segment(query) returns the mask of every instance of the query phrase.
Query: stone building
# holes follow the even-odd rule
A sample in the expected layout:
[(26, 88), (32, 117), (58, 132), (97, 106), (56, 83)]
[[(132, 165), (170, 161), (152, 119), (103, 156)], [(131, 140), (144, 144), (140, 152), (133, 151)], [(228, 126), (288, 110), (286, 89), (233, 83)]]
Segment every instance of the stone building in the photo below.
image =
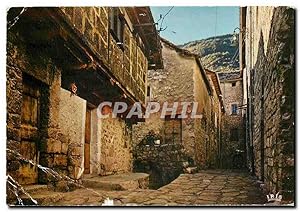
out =
[[(222, 120), (222, 126), (221, 159), (223, 168), (238, 168), (234, 161), (237, 151), (245, 151), (244, 129), (242, 112), (243, 96), (242, 89), (243, 85), (242, 83), (242, 79), (240, 75), (240, 71), (232, 71), (230, 72), (222, 72), (218, 73), (220, 81), (222, 94), (222, 98), (224, 102), (224, 107), (225, 113)], [(246, 160), (245, 157), (242, 153), (242, 159)]]
[[(174, 102), (179, 102), (179, 106), (174, 111), (174, 118), (171, 117), (171, 112), (164, 117), (160, 117), (161, 111), (150, 115), (150, 117), (145, 119), (144, 123), (138, 123), (134, 128), (134, 137), (135, 145), (138, 146), (145, 137), (151, 132), (155, 134), (160, 141), (161, 146), (170, 144), (174, 144), (175, 148), (180, 148), (176, 151), (185, 157), (176, 160), (177, 164), (186, 160), (191, 165), (200, 168), (212, 168), (218, 166), (220, 137), (220, 131), (222, 107), (220, 96), (221, 91), (217, 75), (211, 71), (206, 72), (202, 65), (198, 56), (180, 48), (168, 41), (162, 38), (162, 55), (164, 63), (164, 69), (148, 70), (148, 102), (158, 102), (161, 106), (166, 101), (171, 108)], [(188, 117), (182, 117), (181, 114), (183, 110), (182, 102), (193, 102), (187, 108)], [(201, 118), (191, 118), (192, 109), (192, 105), (197, 105), (196, 113)], [(180, 169), (180, 165), (178, 166), (173, 169), (176, 170)], [(162, 151), (169, 148), (161, 148)], [(169, 161), (168, 166), (173, 163)], [(143, 160), (148, 160), (144, 157)], [(154, 149), (159, 147), (152, 147)]]
[(211, 130), (209, 135), (211, 136), (210, 140), (214, 141), (213, 143), (214, 145), (217, 150), (217, 156), (216, 167), (220, 168), (222, 165), (221, 160), (222, 162), (222, 154), (223, 150), (222, 143), (222, 134), (223, 122), (224, 122), (223, 118), (225, 114), (225, 107), (224, 102), (222, 96), (222, 90), (219, 78), (217, 73), (213, 71), (209, 70), (206, 69), (206, 73), (208, 77), (213, 91), (212, 97), (213, 105), (212, 103), (213, 108), (211, 118), (211, 126), (210, 130)]
[(259, 179), (264, 182), (266, 190), (270, 193), (275, 193), (279, 192), (283, 195), (283, 199), (290, 200), (294, 199), (295, 179), (294, 173), (295, 145), (295, 10), (288, 7), (242, 7), (240, 10), (240, 68), (242, 72), (244, 91), (244, 104), (248, 106), (245, 114), (247, 118), (246, 127), (246, 135), (248, 166)]
[[(162, 68), (161, 51), (161, 46), (149, 7), (77, 7), (43, 8), (35, 7), (31, 8), (12, 8), (8, 11), (7, 40), (7, 144), (7, 173), (21, 184), (47, 183), (47, 176), (36, 164), (44, 166), (77, 180), (82, 178), (83, 174), (100, 175), (108, 175), (132, 171), (132, 154), (131, 150), (132, 136), (132, 124), (139, 120), (126, 120), (120, 116), (115, 118), (99, 119), (97, 115), (97, 106), (104, 101), (125, 101), (129, 106), (136, 102), (145, 103), (148, 68)], [(104, 109), (110, 112), (110, 107)]]

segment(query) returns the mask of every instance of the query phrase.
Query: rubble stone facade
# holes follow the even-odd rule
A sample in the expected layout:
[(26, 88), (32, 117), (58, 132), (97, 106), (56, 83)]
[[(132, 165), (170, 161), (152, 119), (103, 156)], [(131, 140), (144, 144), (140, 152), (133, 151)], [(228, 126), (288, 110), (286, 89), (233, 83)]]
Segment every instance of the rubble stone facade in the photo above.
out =
[(107, 175), (119, 173), (124, 173), (132, 171), (132, 130), (130, 125), (118, 118), (117, 119), (113, 118), (102, 119), (101, 141), (101, 145), (100, 164), (101, 170), (100, 175)]
[[(181, 50), (173, 44), (163, 39), (162, 42), (163, 48), (162, 50), (165, 69), (154, 70), (148, 72), (148, 85), (150, 88), (150, 94), (148, 94), (148, 101), (153, 102), (159, 102), (162, 106), (162, 102), (169, 102), (170, 104), (174, 102), (187, 102), (198, 102), (197, 115), (201, 114), (202, 118), (193, 119), (190, 117), (177, 120), (181, 123), (173, 131), (176, 135), (180, 135), (179, 143), (183, 146), (188, 158), (196, 165), (200, 168), (217, 167), (219, 136), (215, 136), (219, 130), (221, 107), (217, 97), (217, 101), (213, 101), (213, 91), (209, 79), (199, 61), (197, 62), (194, 55), (185, 50)], [(144, 122), (134, 126), (133, 140), (136, 147), (151, 130), (161, 138), (161, 144), (169, 143), (166, 134), (168, 130), (166, 127), (167, 120), (160, 117), (160, 112), (151, 115)], [(178, 106), (180, 112), (177, 114), (181, 115), (181, 108)], [(211, 134), (212, 130), (216, 134)], [(191, 107), (189, 112), (191, 114)]]
[(185, 150), (181, 144), (165, 144), (161, 145), (155, 145), (151, 146), (139, 145), (135, 148), (133, 154), (135, 159), (134, 164), (134, 172), (143, 172), (151, 174), (149, 180), (150, 188), (156, 189), (160, 187), (169, 183), (175, 179), (183, 172), (185, 163), (188, 163), (188, 159)]
[[(151, 58), (153, 64), (158, 64), (160, 46), (148, 43), (143, 43), (147, 38), (142, 33), (133, 35), (133, 21), (148, 22), (151, 17), (150, 9), (146, 7), (131, 8), (84, 7), (72, 7), (68, 8), (27, 8), (17, 22), (8, 29), (7, 42), (7, 67), (6, 71), (7, 79), (7, 172), (21, 184), (27, 184), (48, 183), (49, 177), (42, 169), (38, 168), (38, 164), (79, 181), (84, 174), (99, 175), (110, 175), (132, 171), (132, 120), (126, 120), (122, 117), (101, 119), (97, 115), (97, 105), (104, 101), (124, 101), (130, 104), (138, 100), (144, 104), (145, 98), (146, 81), (145, 74), (148, 69), (148, 59), (145, 52), (151, 51), (157, 55)], [(119, 46), (109, 27), (109, 20), (114, 17), (113, 12), (117, 13), (119, 23), (124, 25), (123, 33), (124, 45)], [(22, 8), (12, 8), (7, 15), (10, 20), (18, 15)], [(149, 15), (143, 20), (135, 20), (137, 10), (141, 10)], [(40, 20), (35, 19), (37, 14), (43, 14)], [(71, 88), (71, 84), (76, 86), (75, 92)], [(151, 25), (148, 30), (156, 30)]]
[(243, 86), (239, 71), (234, 71), (230, 72), (218, 73), (220, 81), (222, 93), (222, 97), (224, 101), (225, 114), (223, 115), (222, 124), (222, 131), (221, 154), (222, 168), (236, 168), (234, 162), (234, 158), (236, 154), (236, 150), (246, 151), (245, 150), (244, 128), (242, 112), (243, 96), (242, 88)]
[[(246, 22), (244, 26), (249, 31), (246, 31), (245, 61), (244, 78), (244, 85), (247, 89), (245, 94), (248, 98), (247, 125), (249, 135), (247, 142), (249, 149), (249, 154), (253, 154), (249, 159), (250, 168), (254, 171), (255, 175), (264, 182), (267, 191), (273, 193), (280, 192), (285, 200), (293, 200), (294, 196), (295, 182), (294, 170), (295, 148), (295, 52), (295, 10), (287, 7), (246, 7), (241, 15), (246, 16)], [(252, 24), (256, 22), (257, 27), (252, 29)], [(250, 40), (251, 35), (254, 39)]]
[[(213, 110), (212, 108), (211, 112), (210, 131), (209, 136), (210, 136), (209, 140), (211, 140), (212, 150), (213, 151), (209, 154), (211, 158), (209, 160), (215, 167), (219, 167), (220, 168), (222, 164), (222, 158), (221, 158), (223, 150), (222, 147), (222, 135), (223, 119), (225, 110), (224, 105), (225, 107), (224, 102), (222, 98), (222, 91), (220, 81), (217, 73), (209, 70), (205, 70), (212, 88), (212, 98), (211, 96)], [(217, 155), (217, 157), (214, 156)]]

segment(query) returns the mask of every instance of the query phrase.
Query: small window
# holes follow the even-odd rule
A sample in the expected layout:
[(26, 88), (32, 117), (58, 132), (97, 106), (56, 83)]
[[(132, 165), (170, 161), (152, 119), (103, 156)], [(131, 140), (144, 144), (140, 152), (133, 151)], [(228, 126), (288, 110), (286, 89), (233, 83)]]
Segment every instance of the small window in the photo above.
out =
[(235, 87), (236, 86), (236, 82), (233, 82), (232, 85), (232, 87)]
[(123, 37), (124, 27), (125, 22), (124, 18), (119, 9), (120, 8), (114, 7), (111, 9), (110, 20), (110, 30), (112, 35), (117, 42), (121, 44), (118, 46), (122, 45), (123, 41)]
[(151, 89), (150, 86), (147, 86), (147, 97), (150, 97), (151, 93)]
[(237, 104), (232, 104), (231, 107), (231, 111), (232, 111), (231, 115), (237, 115), (238, 111), (238, 109)]
[(239, 140), (238, 129), (236, 128), (234, 128), (230, 130), (230, 140), (233, 141), (238, 141)]

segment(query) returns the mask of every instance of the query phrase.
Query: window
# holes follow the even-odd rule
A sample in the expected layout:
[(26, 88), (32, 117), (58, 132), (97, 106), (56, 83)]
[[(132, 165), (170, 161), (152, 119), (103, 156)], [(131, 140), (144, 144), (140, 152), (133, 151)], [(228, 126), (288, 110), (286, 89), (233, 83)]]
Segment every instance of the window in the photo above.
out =
[(236, 82), (233, 82), (232, 85), (232, 87), (235, 87), (236, 86)]
[(151, 89), (150, 86), (147, 86), (147, 97), (150, 97), (151, 93)]
[(119, 44), (120, 45), (122, 45), (123, 41), (123, 37), (124, 25), (125, 21), (123, 16), (120, 11), (119, 8), (115, 7), (114, 6), (111, 10), (110, 19), (110, 29), (111, 33), (114, 38)]
[(239, 136), (238, 129), (236, 128), (234, 128), (230, 130), (230, 140), (233, 141), (238, 141), (239, 140)]
[(232, 111), (231, 115), (237, 115), (238, 111), (238, 109), (237, 104), (232, 104), (231, 107), (231, 111)]

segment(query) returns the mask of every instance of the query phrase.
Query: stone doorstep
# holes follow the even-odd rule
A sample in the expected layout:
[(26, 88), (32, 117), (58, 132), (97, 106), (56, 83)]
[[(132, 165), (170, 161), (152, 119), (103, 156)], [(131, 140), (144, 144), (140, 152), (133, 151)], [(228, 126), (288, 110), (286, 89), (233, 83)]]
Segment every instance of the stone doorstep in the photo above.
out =
[(46, 185), (36, 184), (32, 184), (34, 185), (23, 185), (24, 190), (29, 194), (42, 193), (44, 190), (44, 192), (49, 191), (48, 186)]
[[(33, 185), (23, 185), (24, 190), (35, 200), (37, 201), (38, 205), (43, 205), (55, 202), (61, 200), (63, 197), (63, 193), (57, 192), (55, 192), (50, 189), (49, 189), (47, 185), (43, 185), (35, 184)], [(29, 205), (35, 206), (30, 197), (24, 194), (21, 194), (20, 197), (22, 200), (24, 205), (31, 206)], [(11, 205), (14, 206), (16, 205)]]
[[(64, 196), (64, 193), (60, 192), (56, 192), (47, 190), (48, 191), (41, 190), (39, 191), (35, 191), (35, 193), (31, 194), (29, 193), (31, 197), (35, 200), (36, 200), (38, 205), (49, 205), (61, 200)], [(31, 198), (24, 194), (23, 194), (20, 196), (22, 200), (24, 205), (31, 206), (29, 205), (36, 206), (32, 201)]]
[(84, 186), (88, 188), (98, 189), (111, 191), (132, 190), (142, 188), (147, 189), (149, 185), (149, 174), (143, 173), (125, 173), (127, 174), (122, 174), (106, 176), (100, 176), (92, 177), (85, 179), (82, 180)]

